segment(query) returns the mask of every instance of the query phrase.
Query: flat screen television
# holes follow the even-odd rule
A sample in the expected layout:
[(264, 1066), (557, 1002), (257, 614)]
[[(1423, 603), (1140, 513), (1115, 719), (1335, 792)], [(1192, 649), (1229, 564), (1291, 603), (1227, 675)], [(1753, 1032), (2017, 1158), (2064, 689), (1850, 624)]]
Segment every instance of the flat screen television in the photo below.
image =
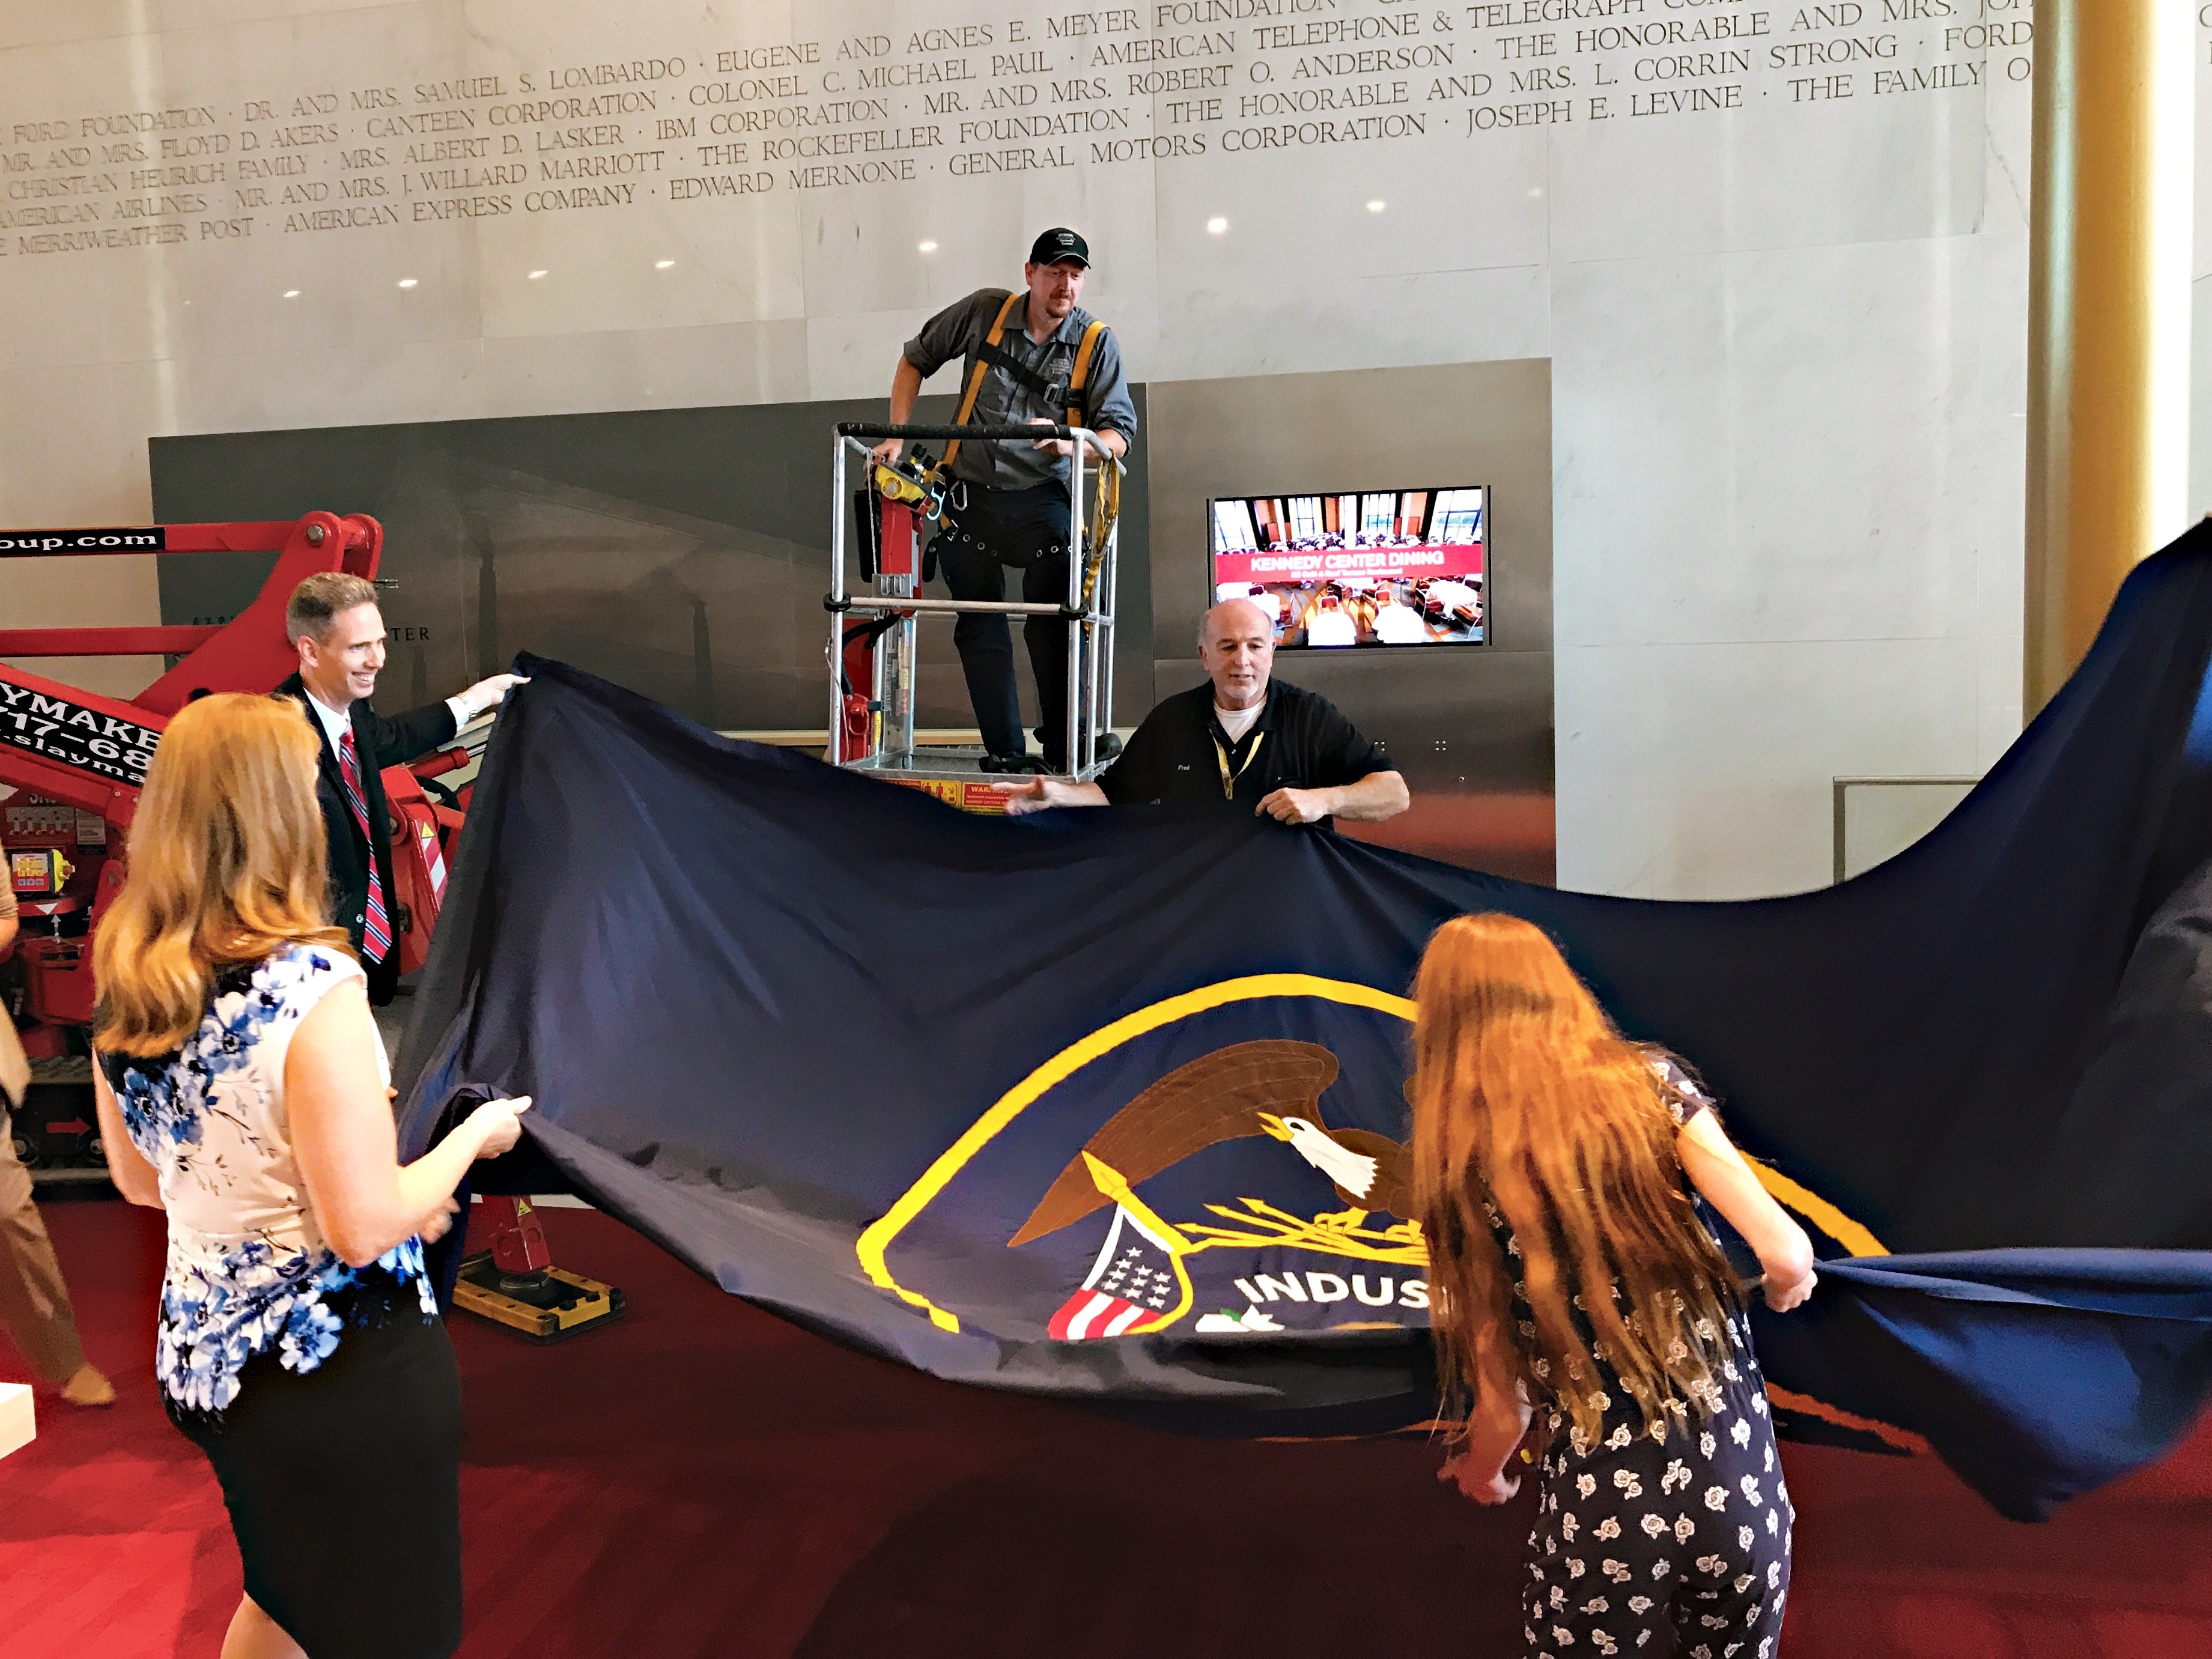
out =
[(1480, 486), (1217, 498), (1209, 503), (1212, 569), (1215, 600), (1249, 597), (1273, 617), (1278, 649), (1483, 644), (1488, 637), (1489, 608), (1486, 563), (1488, 490)]

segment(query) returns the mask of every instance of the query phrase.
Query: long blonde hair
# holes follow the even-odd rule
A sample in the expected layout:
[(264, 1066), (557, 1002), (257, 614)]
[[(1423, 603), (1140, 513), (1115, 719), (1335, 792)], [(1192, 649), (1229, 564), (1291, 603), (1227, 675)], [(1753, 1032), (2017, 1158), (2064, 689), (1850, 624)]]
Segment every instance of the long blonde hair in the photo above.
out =
[(154, 757), (128, 839), (128, 872), (124, 887), (100, 923), (94, 946), (96, 1047), (139, 1057), (174, 1050), (198, 1026), (216, 973), (226, 964), (259, 960), (292, 943), (312, 943), (351, 953), (347, 933), (325, 919), (326, 836), (315, 789), (319, 740), (296, 702), (242, 694), (221, 694), (190, 703), (170, 721)]
[[(1535, 1330), (1499, 1346), (1533, 1398), (1549, 1395), (1577, 1429), (1595, 1438), (1605, 1406), (1594, 1357), (1602, 1357), (1640, 1407), (1648, 1429), (1690, 1404), (1709, 1415), (1725, 1341), (1720, 1326), (1739, 1301), (1729, 1267), (1694, 1212), (1685, 1184), (1664, 1084), (1647, 1052), (1623, 1040), (1542, 931), (1515, 917), (1480, 914), (1448, 921), (1431, 940), (1418, 972), (1413, 1144), (1416, 1204), (1431, 1258), (1431, 1325), (1443, 1387), (1456, 1399), (1477, 1390), (1476, 1338), (1489, 1321), (1510, 1338), (1511, 1279), (1488, 1218), (1492, 1205), (1512, 1231)], [(1596, 1339), (1595, 1354), (1572, 1316), (1579, 1306)]]

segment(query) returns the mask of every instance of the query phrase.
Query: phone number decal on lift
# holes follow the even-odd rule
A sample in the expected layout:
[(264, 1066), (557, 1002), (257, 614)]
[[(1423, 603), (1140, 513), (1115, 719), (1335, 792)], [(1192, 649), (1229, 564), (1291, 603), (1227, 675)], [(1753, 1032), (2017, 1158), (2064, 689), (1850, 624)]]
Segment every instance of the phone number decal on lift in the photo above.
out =
[(28, 688), (0, 683), (0, 740), (63, 765), (141, 787), (160, 734), (155, 731)]

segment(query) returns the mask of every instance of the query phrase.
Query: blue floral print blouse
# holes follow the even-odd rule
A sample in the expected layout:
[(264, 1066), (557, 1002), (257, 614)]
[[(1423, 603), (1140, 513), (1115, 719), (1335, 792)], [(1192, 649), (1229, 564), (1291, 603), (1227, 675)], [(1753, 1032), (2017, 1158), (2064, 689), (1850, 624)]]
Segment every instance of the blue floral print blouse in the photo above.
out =
[(156, 1376), (173, 1407), (219, 1414), (236, 1399), (246, 1360), (273, 1350), (287, 1370), (310, 1372), (335, 1352), (348, 1326), (383, 1316), (391, 1297), (360, 1295), (367, 1288), (387, 1291), (411, 1283), (424, 1320), (437, 1312), (418, 1238), (409, 1238), (362, 1270), (349, 1267), (325, 1243), (301, 1180), (291, 1143), (283, 1078), (289, 1042), (301, 1018), (335, 986), (365, 976), (352, 958), (319, 946), (293, 945), (257, 963), (239, 964), (220, 974), (199, 1028), (177, 1052), (146, 1059), (107, 1053), (100, 1060), (133, 1144), (158, 1172), (170, 1237), (157, 1334)]

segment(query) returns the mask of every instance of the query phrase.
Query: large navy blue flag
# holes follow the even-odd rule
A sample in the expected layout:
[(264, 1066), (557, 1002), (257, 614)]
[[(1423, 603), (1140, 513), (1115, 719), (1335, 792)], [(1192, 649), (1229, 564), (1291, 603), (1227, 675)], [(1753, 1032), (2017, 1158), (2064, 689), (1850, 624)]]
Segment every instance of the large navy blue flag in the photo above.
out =
[(483, 1091), (534, 1095), (527, 1185), (560, 1177), (736, 1293), (831, 1336), (950, 1378), (1074, 1399), (1196, 1431), (1293, 1436), (1408, 1428), (1433, 1416), (1423, 1245), (1405, 1199), (1410, 978), (1428, 935), (1451, 915), (1502, 909), (1547, 927), (1627, 1033), (1678, 1050), (1704, 1072), (1735, 1135), (1833, 1260), (1806, 1310), (1758, 1321), (1758, 1340), (1784, 1429), (1940, 1453), (2006, 1514), (2030, 1517), (2154, 1455), (2185, 1428), (2212, 1375), (2212, 709), (2197, 711), (2212, 636), (2212, 533), (2199, 531), (2130, 578), (2087, 664), (1965, 803), (1918, 846), (1854, 882), (1798, 897), (1733, 904), (1638, 902), (1556, 892), (1238, 816), (1126, 807), (991, 820), (786, 752), (719, 738), (677, 714), (559, 664), (531, 659), (488, 755), (399, 1073), (409, 1156)]

